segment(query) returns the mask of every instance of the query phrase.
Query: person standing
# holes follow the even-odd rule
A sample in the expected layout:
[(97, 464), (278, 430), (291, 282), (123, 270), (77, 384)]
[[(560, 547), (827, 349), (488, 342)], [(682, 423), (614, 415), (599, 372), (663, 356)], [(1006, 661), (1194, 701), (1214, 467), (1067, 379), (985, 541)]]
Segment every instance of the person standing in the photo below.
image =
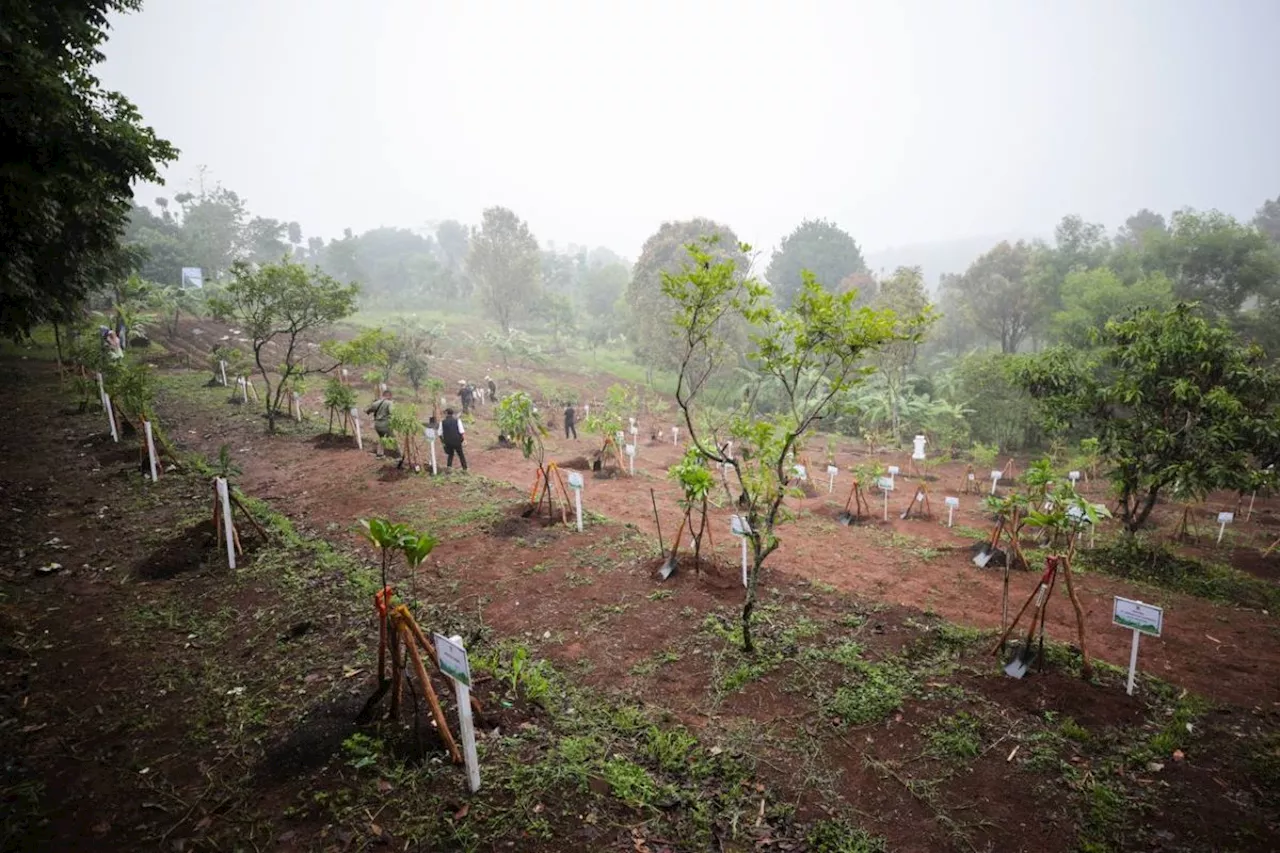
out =
[(465, 428), (461, 420), (457, 418), (453, 409), (449, 408), (445, 410), (445, 416), (441, 423), (441, 440), (446, 453), (446, 467), (452, 469), (455, 453), (459, 460), (463, 471), (467, 471), (468, 467), (463, 448), (465, 437)]
[(383, 439), (392, 437), (391, 420), (393, 406), (392, 393), (389, 389), (384, 389), (380, 398), (370, 405), (364, 412), (373, 416), (375, 431), (379, 439), (375, 454), (378, 458), (383, 456)]
[(491, 402), (496, 401), (496, 385), (490, 376), (486, 375), (485, 379), (488, 389), (488, 397)]
[(465, 380), (458, 380), (459, 388), (458, 393), (463, 415), (469, 414), (473, 397), (470, 387)]
[(574, 440), (578, 439), (576, 428), (576, 410), (571, 402), (566, 405), (564, 412), (564, 422), (565, 438), (568, 439), (571, 435)]

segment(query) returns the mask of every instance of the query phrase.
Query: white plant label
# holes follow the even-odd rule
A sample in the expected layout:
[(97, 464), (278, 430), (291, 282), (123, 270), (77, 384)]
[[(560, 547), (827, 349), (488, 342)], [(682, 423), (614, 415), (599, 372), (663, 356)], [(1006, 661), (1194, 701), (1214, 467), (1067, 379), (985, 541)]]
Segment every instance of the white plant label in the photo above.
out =
[(735, 514), (730, 517), (730, 529), (732, 534), (741, 538), (742, 579), (744, 588), (748, 587), (748, 561), (747, 540), (746, 535), (750, 532), (750, 527), (744, 518), (739, 515)]
[(925, 459), (925, 451), (926, 437), (923, 435), (916, 435), (913, 439), (913, 452), (912, 457), (914, 460), (921, 461)]
[(1234, 519), (1234, 512), (1220, 512), (1218, 515), (1218, 521), (1220, 525), (1220, 528), (1216, 543), (1221, 544), (1225, 531), (1226, 525), (1232, 523)]
[(438, 474), (435, 444), (436, 432), (433, 428), (424, 427), (424, 436), (429, 446), (430, 462), (431, 470), (433, 475)]
[(453, 680), (456, 693), (463, 750), (469, 789), (474, 794), (481, 786), (474, 724), (470, 699), (470, 673), (468, 657), (460, 636), (447, 638), (435, 633), (434, 638), (440, 669)]
[(103, 396), (104, 406), (109, 423), (110, 431), (113, 441), (118, 443), (119, 439), (118, 433), (114, 416), (114, 411), (109, 394), (104, 392)]
[(1080, 471), (1069, 471), (1068, 474), (1068, 478), (1073, 484), (1081, 478)]
[(948, 508), (948, 526), (950, 529), (953, 525), (953, 518), (955, 509), (959, 507), (960, 503), (959, 497), (949, 496), (944, 499), (945, 504)]
[(967, 479), (971, 482), (975, 481), (976, 477), (974, 473), (970, 471), (967, 475)]
[(580, 490), (584, 487), (584, 480), (581, 473), (575, 471), (568, 474), (568, 484), (571, 489)]
[(152, 482), (158, 482), (157, 458), (152, 427), (150, 420), (143, 420), (150, 465), (150, 473)]
[(362, 450), (363, 449), (361, 425), (359, 420), (357, 408), (352, 407), (350, 413), (354, 426), (356, 440), (358, 449)]
[(1128, 599), (1117, 596), (1114, 600), (1113, 609), (1113, 624), (1133, 630), (1127, 688), (1127, 694), (1132, 695), (1135, 683), (1137, 661), (1140, 639), (1142, 635), (1160, 636), (1162, 631), (1163, 615), (1162, 608), (1136, 600)]
[(891, 477), (896, 477), (900, 472), (900, 467), (895, 465), (890, 465), (887, 470)]
[(633, 433), (637, 431), (636, 423), (636, 419), (633, 417), (629, 417), (629, 421), (630, 429)]
[(834, 485), (834, 480), (838, 472), (838, 468), (833, 465), (827, 465), (827, 471), (829, 479), (829, 494), (833, 493)]
[(630, 457), (634, 458), (636, 455), (636, 444), (625, 444), (625, 454)]
[(583, 529), (582, 518), (582, 504), (581, 500), (584, 481), (582, 474), (578, 472), (574, 471), (569, 473), (568, 478), (568, 484), (570, 488), (574, 493), (576, 524), (577, 531), (581, 533)]
[(633, 424), (630, 428), (630, 433), (634, 441), (636, 436), (638, 435), (638, 428)]
[(877, 482), (878, 487), (886, 492), (894, 490), (895, 486), (893, 479), (886, 477), (880, 477)]
[(231, 509), (229, 497), (229, 490), (227, 480), (219, 477), (215, 479), (215, 487), (222, 510), (223, 529), (229, 569), (235, 570), (236, 566), (233, 523), (231, 517)]
[(1002, 470), (992, 470), (990, 474), (992, 482), (991, 491), (992, 496), (996, 493), (997, 486), (999, 481), (1002, 477)]
[(797, 477), (802, 481), (807, 481), (807, 468), (803, 465), (794, 465), (794, 471)]
[(678, 436), (679, 428), (675, 426), (672, 426), (673, 445), (678, 445)]
[(634, 443), (625, 445), (625, 451), (628, 458), (629, 468), (629, 474), (634, 477), (635, 469), (636, 445)]

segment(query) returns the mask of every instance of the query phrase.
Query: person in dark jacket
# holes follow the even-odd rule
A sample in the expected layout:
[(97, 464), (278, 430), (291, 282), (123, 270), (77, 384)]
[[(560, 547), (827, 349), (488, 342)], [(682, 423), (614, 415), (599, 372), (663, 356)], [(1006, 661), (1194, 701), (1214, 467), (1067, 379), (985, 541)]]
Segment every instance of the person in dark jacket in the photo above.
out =
[(577, 441), (578, 437), (576, 430), (576, 413), (572, 403), (568, 403), (564, 411), (564, 427), (566, 440), (571, 437)]
[(490, 376), (486, 376), (485, 380), (487, 384), (488, 392), (488, 398), (491, 403), (495, 403), (497, 398), (496, 391), (496, 385)]
[(455, 414), (454, 410), (450, 408), (445, 410), (445, 416), (441, 423), (441, 441), (446, 453), (446, 467), (452, 469), (455, 453), (459, 460), (463, 471), (467, 471), (468, 467), (463, 448), (465, 437), (465, 428), (462, 422)]

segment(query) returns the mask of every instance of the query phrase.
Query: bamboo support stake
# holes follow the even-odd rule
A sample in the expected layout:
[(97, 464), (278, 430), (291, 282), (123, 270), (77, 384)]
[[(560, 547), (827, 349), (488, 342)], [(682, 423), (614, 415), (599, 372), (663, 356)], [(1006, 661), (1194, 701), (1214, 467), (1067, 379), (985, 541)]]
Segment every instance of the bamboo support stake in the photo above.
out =
[(401, 701), (403, 680), (404, 676), (403, 669), (403, 659), (404, 653), (401, 647), (401, 636), (399, 632), (392, 632), (390, 639), (390, 645), (392, 672), (390, 718), (394, 720), (398, 718)]
[(1071, 564), (1069, 560), (1064, 563), (1063, 569), (1069, 597), (1076, 615), (1078, 639), (1082, 658), (1082, 676), (1086, 679), (1092, 679), (1092, 667), (1087, 650), (1084, 612), (1073, 585)]
[(413, 642), (407, 627), (401, 621), (399, 629), (406, 633), (404, 646), (412, 661), (423, 693), (429, 705), (441, 736), (449, 750), (454, 763), (458, 764), (462, 763), (462, 756), (449, 728), (443, 711), (416, 646)]

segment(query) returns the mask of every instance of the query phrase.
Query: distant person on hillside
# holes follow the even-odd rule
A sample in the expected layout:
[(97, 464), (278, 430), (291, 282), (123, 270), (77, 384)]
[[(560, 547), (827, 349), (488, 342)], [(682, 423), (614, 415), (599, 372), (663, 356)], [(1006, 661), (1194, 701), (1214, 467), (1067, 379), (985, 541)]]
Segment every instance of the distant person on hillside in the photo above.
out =
[(119, 337), (115, 331), (110, 329), (106, 329), (103, 340), (108, 352), (108, 357), (113, 360), (118, 360), (123, 358), (123, 353)]
[(573, 440), (578, 440), (576, 429), (576, 413), (572, 403), (568, 403), (564, 411), (564, 427), (566, 440), (572, 435)]
[(393, 407), (392, 392), (388, 389), (384, 389), (380, 399), (375, 400), (364, 412), (373, 416), (375, 430), (380, 440), (377, 445), (375, 456), (383, 457), (383, 444), (382, 439), (390, 438), (393, 434), (390, 425)]
[(486, 375), (485, 380), (487, 384), (489, 398), (491, 402), (496, 401), (496, 385), (490, 376)]
[(471, 409), (474, 398), (474, 394), (471, 388), (464, 379), (458, 381), (459, 387), (458, 393), (463, 415), (469, 414)]
[(441, 423), (441, 440), (446, 453), (446, 467), (452, 469), (455, 453), (459, 460), (463, 471), (467, 471), (468, 467), (463, 448), (465, 437), (465, 428), (461, 420), (457, 418), (453, 409), (449, 408), (445, 412), (445, 416)]

